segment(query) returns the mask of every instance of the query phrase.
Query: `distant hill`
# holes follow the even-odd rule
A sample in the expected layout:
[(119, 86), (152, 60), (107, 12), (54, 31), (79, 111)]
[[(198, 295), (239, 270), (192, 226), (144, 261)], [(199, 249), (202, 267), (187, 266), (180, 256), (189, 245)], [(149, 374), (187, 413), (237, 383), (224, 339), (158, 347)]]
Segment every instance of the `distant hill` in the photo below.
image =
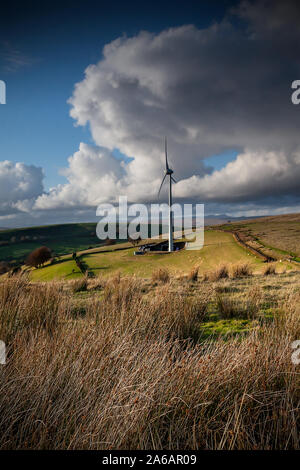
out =
[[(76, 223), (31, 227), (27, 228), (5, 229), (0, 232), (0, 261), (6, 261), (10, 262), (23, 263), (29, 253), (40, 246), (45, 245), (50, 248), (55, 256), (59, 256), (71, 253), (74, 251), (80, 251), (101, 246), (105, 243), (97, 237), (96, 232), (97, 223), (92, 222), (90, 223)], [(118, 243), (126, 240), (117, 240)]]
[(236, 222), (246, 220), (257, 219), (261, 217), (233, 217), (229, 215), (225, 214), (220, 214), (222, 215), (205, 215), (205, 226), (212, 225), (217, 225), (226, 223), (231, 222), (229, 223)]
[(100, 240), (96, 237), (96, 223), (83, 223), (81, 224), (64, 224), (14, 229), (6, 229), (0, 231), (0, 261), (8, 261), (23, 262), (29, 253), (36, 248), (42, 245), (47, 245), (57, 256), (75, 251), (97, 246), (101, 244)]
[[(23, 262), (29, 253), (36, 248), (42, 245), (47, 245), (53, 252), (57, 256), (94, 248), (104, 244), (96, 235), (96, 222), (89, 223), (76, 223), (51, 225), (25, 228), (5, 229), (0, 229), (0, 261), (6, 261)], [(225, 214), (220, 215), (207, 215), (205, 218), (205, 225), (209, 226), (219, 225), (224, 228), (230, 230), (241, 230), (249, 237), (254, 239), (257, 238), (261, 244), (268, 245), (292, 254), (300, 256), (300, 214), (291, 214), (274, 216), (256, 217), (232, 217)], [(164, 233), (167, 227), (164, 225)]]
[(278, 259), (283, 259), (288, 258), (300, 262), (300, 213), (288, 214), (262, 217), (253, 219), (247, 219), (223, 224), (219, 227), (226, 230), (239, 232), (240, 237), (249, 243), (255, 248), (262, 250), (269, 255)]

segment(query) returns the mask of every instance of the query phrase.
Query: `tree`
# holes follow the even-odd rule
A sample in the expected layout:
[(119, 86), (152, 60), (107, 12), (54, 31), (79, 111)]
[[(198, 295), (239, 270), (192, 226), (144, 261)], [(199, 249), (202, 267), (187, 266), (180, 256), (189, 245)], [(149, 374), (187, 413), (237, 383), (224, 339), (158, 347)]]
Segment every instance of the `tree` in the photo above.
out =
[(48, 247), (44, 246), (42, 246), (30, 253), (25, 262), (26, 265), (34, 267), (38, 267), (41, 266), (47, 261), (51, 258), (51, 251)]

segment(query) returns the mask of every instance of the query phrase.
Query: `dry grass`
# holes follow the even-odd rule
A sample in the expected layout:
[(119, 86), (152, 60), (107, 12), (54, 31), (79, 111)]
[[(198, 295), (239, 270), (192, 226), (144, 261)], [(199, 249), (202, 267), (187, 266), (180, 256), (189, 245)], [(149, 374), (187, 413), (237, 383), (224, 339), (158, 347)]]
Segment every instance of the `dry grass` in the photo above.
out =
[(219, 288), (216, 289), (216, 297), (217, 309), (221, 317), (225, 319), (237, 318), (252, 319), (256, 318), (261, 308), (261, 304), (263, 300), (263, 294), (258, 285), (252, 287), (247, 291), (243, 294), (242, 298), (236, 297), (229, 297), (226, 295), (221, 293)]
[(168, 269), (164, 268), (160, 268), (152, 272), (152, 281), (155, 282), (160, 281), (158, 282), (167, 283), (170, 281), (170, 274)]
[(239, 278), (247, 276), (251, 276), (253, 273), (252, 267), (247, 263), (237, 263), (239, 264), (232, 265), (230, 274), (232, 278)]
[(196, 267), (193, 267), (191, 271), (188, 273), (187, 278), (188, 281), (194, 282), (198, 280), (199, 266), (194, 266)]
[(268, 263), (264, 269), (263, 274), (266, 276), (276, 274), (276, 265), (271, 263)]
[(72, 281), (72, 289), (73, 293), (82, 292), (82, 291), (86, 291), (88, 286), (88, 280), (86, 276)]
[[(210, 299), (210, 293), (201, 287), (193, 297), (171, 291), (171, 285), (162, 285), (153, 297), (143, 295), (141, 281), (134, 279), (115, 278), (106, 281), (101, 297), (97, 291), (86, 303), (85, 317), (73, 318), (74, 296), (60, 284), (51, 283), (46, 286), (31, 285), (25, 279), (13, 278), (0, 284), (0, 338), (6, 341), (8, 352), (7, 366), (0, 367), (0, 449), (299, 449), (299, 373), (291, 361), (290, 342), (299, 338), (299, 293), (290, 291), (274, 320), (261, 326), (242, 338), (200, 342), (197, 325), (203, 321)], [(258, 295), (249, 290), (248, 295), (254, 298)]]
[(227, 279), (229, 276), (229, 270), (227, 265), (224, 264), (220, 265), (214, 270), (203, 274), (203, 280), (207, 281), (217, 281), (223, 279)]

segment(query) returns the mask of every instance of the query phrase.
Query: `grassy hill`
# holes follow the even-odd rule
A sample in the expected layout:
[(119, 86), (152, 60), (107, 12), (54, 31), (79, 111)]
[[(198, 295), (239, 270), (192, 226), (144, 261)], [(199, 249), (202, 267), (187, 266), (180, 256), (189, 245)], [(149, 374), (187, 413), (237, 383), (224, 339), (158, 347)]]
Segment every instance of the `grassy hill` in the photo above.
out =
[(86, 249), (91, 246), (100, 246), (100, 241), (96, 235), (96, 223), (83, 223), (81, 224), (65, 224), (44, 226), (25, 228), (6, 230), (0, 231), (0, 261), (13, 261), (22, 262), (30, 252), (42, 245), (47, 245), (57, 255), (61, 255), (69, 253), (73, 251)]
[[(30, 252), (42, 245), (48, 246), (53, 252), (54, 256), (62, 256), (70, 253), (98, 247), (104, 244), (96, 235), (96, 223), (73, 223), (71, 224), (63, 224), (14, 229), (5, 229), (0, 232), (0, 262), (2, 261), (22, 263)], [(160, 231), (162, 231), (162, 225), (160, 225)]]
[(280, 265), (290, 269), (290, 261), (300, 261), (300, 214), (289, 215), (269, 217), (239, 221), (208, 228), (205, 232), (205, 243), (203, 249), (195, 251), (185, 250), (171, 254), (148, 254), (140, 257), (134, 256), (135, 249), (128, 243), (121, 241), (116, 245), (109, 247), (105, 246), (96, 236), (96, 223), (66, 224), (0, 231), (0, 261), (13, 261), (22, 263), (28, 254), (34, 249), (42, 245), (47, 245), (60, 259), (55, 264), (31, 271), (31, 279), (35, 281), (48, 281), (54, 279), (72, 279), (83, 276), (72, 258), (72, 252), (76, 251), (91, 274), (96, 276), (100, 274), (106, 276), (118, 271), (124, 274), (135, 274), (141, 277), (151, 277), (152, 271), (163, 266), (175, 275), (188, 272), (194, 266), (199, 266), (200, 273), (213, 269), (220, 263), (250, 262), (258, 272), (261, 268), (263, 262), (252, 253), (238, 244), (230, 232), (236, 232), (246, 244), (276, 259)]
[[(118, 271), (126, 275), (134, 274), (140, 277), (151, 277), (152, 272), (161, 267), (168, 268), (173, 275), (189, 272), (193, 266), (199, 266), (199, 272), (205, 272), (214, 268), (219, 264), (226, 263), (247, 262), (253, 265), (255, 270), (259, 270), (263, 264), (262, 261), (237, 244), (230, 233), (218, 232), (220, 231), (207, 230), (205, 233), (205, 242), (204, 247), (200, 250), (184, 250), (170, 254), (149, 253), (143, 256), (134, 256), (135, 249), (128, 243), (119, 244), (118, 246), (96, 248), (78, 253), (80, 258), (94, 275), (99, 275), (108, 276)], [(73, 279), (82, 276), (74, 261), (70, 255), (63, 257), (58, 264), (50, 265), (45, 265), (43, 268), (35, 269), (31, 272), (31, 279), (35, 281), (49, 281), (55, 279)]]
[(253, 246), (260, 249), (276, 259), (280, 259), (291, 258), (300, 262), (300, 214), (286, 214), (288, 215), (273, 216), (250, 220), (236, 222), (219, 226), (228, 231), (236, 231), (240, 234), (242, 238)]

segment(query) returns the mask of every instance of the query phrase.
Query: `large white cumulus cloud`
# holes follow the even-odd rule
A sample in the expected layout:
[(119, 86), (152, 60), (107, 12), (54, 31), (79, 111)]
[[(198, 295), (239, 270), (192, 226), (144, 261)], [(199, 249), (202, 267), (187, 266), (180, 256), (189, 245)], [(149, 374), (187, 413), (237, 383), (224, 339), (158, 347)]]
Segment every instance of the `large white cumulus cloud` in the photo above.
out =
[[(158, 34), (143, 32), (132, 38), (122, 37), (107, 45), (103, 52), (103, 58), (98, 64), (89, 66), (83, 81), (77, 84), (71, 99), (71, 115), (80, 126), (89, 123), (95, 143), (111, 149), (117, 147), (125, 154), (135, 158), (126, 167), (127, 178), (120, 187), (135, 199), (154, 197), (163, 162), (162, 139), (165, 134), (169, 137), (171, 158), (178, 178), (186, 180), (175, 189), (177, 196), (200, 197), (204, 200), (229, 201), (262, 198), (272, 192), (279, 197), (286, 194), (299, 195), (300, 164), (298, 159), (300, 114), (299, 109), (290, 103), (291, 83), (300, 73), (296, 46), (300, 37), (296, 19), (298, 10), (291, 2), (282, 7), (280, 2), (260, 2), (256, 4), (243, 2), (235, 12), (247, 23), (243, 29), (228, 20), (201, 30), (191, 25), (166, 30)], [(230, 149), (238, 149), (240, 156), (222, 171), (211, 174), (203, 165), (203, 158)], [(140, 182), (148, 183), (150, 178), (155, 184), (149, 194), (147, 185), (140, 191)]]
[(50, 189), (48, 194), (41, 195), (36, 201), (34, 209), (55, 209), (60, 208), (94, 206), (101, 202), (106, 202), (113, 199), (118, 189), (119, 182), (124, 172), (121, 162), (117, 161), (106, 148), (95, 147), (82, 143), (78, 151), (68, 159), (69, 166), (63, 171), (69, 182)]
[(16, 163), (7, 160), (3, 161), (0, 161), (0, 214), (4, 215), (21, 210), (26, 211), (28, 207), (30, 207), (35, 199), (44, 192), (43, 183), (43, 177), (44, 177), (42, 168), (31, 165), (27, 165), (23, 163)]
[(187, 180), (180, 181), (176, 186), (176, 195), (182, 197), (199, 197), (207, 201), (241, 202), (254, 201), (269, 198), (273, 198), (285, 196), (298, 196), (300, 192), (299, 187), (300, 165), (300, 153), (294, 153), (288, 158), (284, 152), (255, 152), (247, 150), (238, 156), (234, 161), (229, 163), (222, 169), (202, 178), (193, 176)]

